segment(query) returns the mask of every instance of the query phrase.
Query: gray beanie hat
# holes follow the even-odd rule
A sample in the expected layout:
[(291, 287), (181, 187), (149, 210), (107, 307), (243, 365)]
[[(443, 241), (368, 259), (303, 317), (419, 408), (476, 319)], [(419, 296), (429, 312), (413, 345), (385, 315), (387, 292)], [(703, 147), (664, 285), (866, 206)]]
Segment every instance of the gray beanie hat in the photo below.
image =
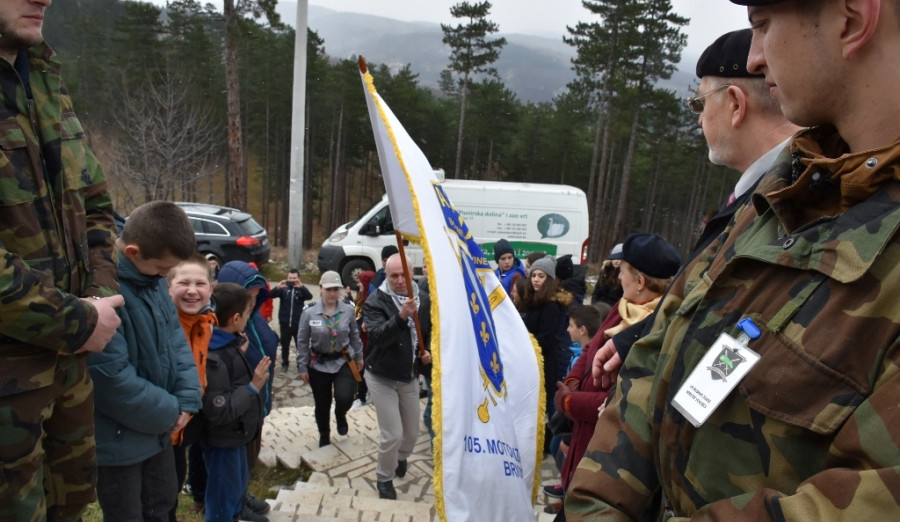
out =
[(555, 278), (556, 268), (556, 263), (555, 259), (549, 256), (547, 256), (537, 260), (531, 264), (529, 272), (529, 278), (534, 271), (535, 270), (540, 270), (546, 274), (551, 279)]

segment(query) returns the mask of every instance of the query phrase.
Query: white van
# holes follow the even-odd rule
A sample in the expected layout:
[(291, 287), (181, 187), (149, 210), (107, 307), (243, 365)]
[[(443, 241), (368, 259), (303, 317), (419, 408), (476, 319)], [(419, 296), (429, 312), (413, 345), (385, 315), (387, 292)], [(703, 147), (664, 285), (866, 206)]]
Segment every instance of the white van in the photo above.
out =
[[(462, 215), (474, 237), (489, 259), (493, 259), (493, 246), (498, 239), (510, 240), (517, 257), (523, 258), (532, 252), (541, 251), (558, 257), (571, 253), (574, 264), (584, 264), (586, 260), (589, 232), (589, 219), (585, 193), (578, 188), (562, 185), (465, 180), (446, 180), (442, 184), (455, 209)], [(356, 276), (360, 271), (381, 269), (381, 249), (387, 245), (397, 245), (386, 194), (360, 217), (339, 227), (324, 242), (319, 253), (317, 263), (320, 271), (333, 270), (339, 272), (345, 284), (356, 281)], [(414, 266), (415, 275), (422, 275), (423, 250), (410, 244), (406, 251)]]

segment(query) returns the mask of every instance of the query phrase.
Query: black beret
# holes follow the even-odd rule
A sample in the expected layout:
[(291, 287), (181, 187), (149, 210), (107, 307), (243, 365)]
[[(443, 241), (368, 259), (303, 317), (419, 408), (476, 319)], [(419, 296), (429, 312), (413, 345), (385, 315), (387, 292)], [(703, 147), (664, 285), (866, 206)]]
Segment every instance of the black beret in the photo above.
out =
[(630, 234), (626, 239), (623, 245), (624, 260), (647, 276), (664, 279), (674, 276), (680, 267), (682, 258), (676, 248), (660, 236), (656, 234)]
[(746, 67), (753, 32), (749, 29), (744, 29), (727, 33), (721, 36), (710, 45), (701, 55), (696, 66), (696, 76), (700, 78), (707, 76), (735, 78), (736, 77), (762, 77), (763, 75), (750, 74)]

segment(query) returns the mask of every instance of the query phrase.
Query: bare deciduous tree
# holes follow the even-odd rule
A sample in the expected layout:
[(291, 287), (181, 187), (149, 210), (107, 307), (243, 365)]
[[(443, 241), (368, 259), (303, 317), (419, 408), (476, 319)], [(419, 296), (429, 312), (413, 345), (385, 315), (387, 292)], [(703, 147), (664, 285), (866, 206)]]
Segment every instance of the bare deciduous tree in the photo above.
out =
[(160, 199), (173, 199), (178, 195), (184, 199), (191, 199), (194, 193), (190, 188), (194, 182), (209, 175), (217, 168), (215, 148), (221, 141), (220, 132), (207, 109), (192, 98), (184, 82), (170, 74), (165, 74), (134, 87), (123, 87), (122, 106), (115, 118), (121, 133), (116, 153), (117, 171), (137, 185), (145, 201)]

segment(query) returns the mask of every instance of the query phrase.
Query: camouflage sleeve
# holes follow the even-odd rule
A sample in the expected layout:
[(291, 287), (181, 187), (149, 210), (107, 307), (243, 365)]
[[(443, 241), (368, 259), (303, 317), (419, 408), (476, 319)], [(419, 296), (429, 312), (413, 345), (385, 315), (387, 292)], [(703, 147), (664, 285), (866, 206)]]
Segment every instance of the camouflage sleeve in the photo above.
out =
[(128, 357), (128, 341), (123, 333), (124, 327), (120, 327), (110, 342), (102, 352), (90, 354), (87, 359), (88, 367), (94, 386), (95, 409), (131, 430), (141, 433), (162, 434), (173, 427), (180, 412), (177, 398), (164, 389), (153, 384), (137, 374), (135, 367), (130, 364)]
[(36, 346), (63, 353), (71, 353), (80, 348), (92, 333), (97, 321), (97, 312), (93, 306), (74, 295), (61, 291), (25, 263), (20, 255), (9, 251), (0, 240), (0, 255), (2, 262), (0, 269), (0, 302), (2, 306), (2, 317), (0, 321), (0, 334)]
[(91, 267), (84, 296), (109, 296), (118, 292), (118, 288), (115, 253), (116, 227), (113, 215), (113, 206), (105, 175), (93, 153), (85, 146), (85, 164), (94, 182), (84, 194), (84, 202), (87, 225), (87, 237)]
[(594, 434), (575, 472), (570, 489), (565, 498), (566, 519), (575, 522), (584, 520), (601, 521), (657, 520), (655, 512), (659, 507), (659, 484), (652, 452), (650, 403), (649, 398), (653, 384), (653, 372), (659, 351), (652, 336), (643, 339), (633, 347), (621, 370), (613, 403), (599, 417)]

